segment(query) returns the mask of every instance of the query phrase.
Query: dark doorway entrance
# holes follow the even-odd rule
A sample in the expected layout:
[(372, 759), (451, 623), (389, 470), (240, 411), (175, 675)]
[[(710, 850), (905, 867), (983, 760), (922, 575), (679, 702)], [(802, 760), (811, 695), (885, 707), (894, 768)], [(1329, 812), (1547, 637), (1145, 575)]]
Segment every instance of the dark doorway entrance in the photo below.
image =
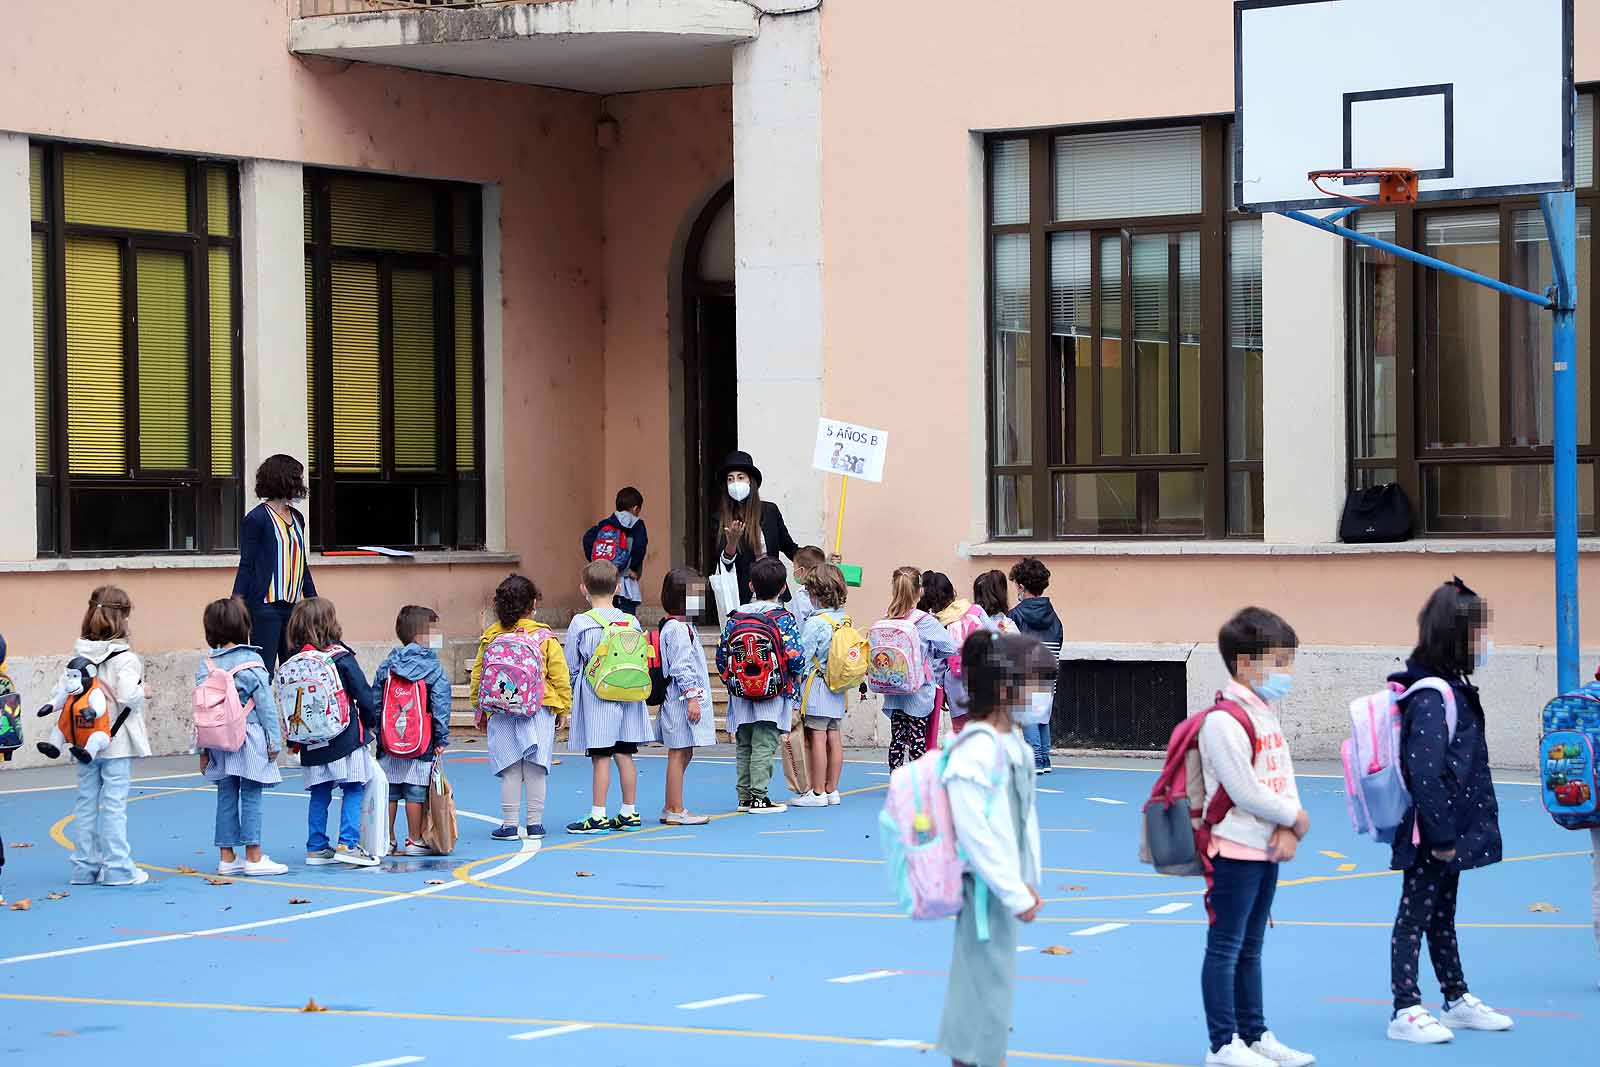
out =
[(712, 510), (719, 501), (720, 487), (713, 484), (719, 463), (738, 444), (736, 311), (733, 266), (733, 187), (731, 182), (712, 197), (693, 226), (684, 259), (684, 389), (685, 509), (684, 558), (703, 573), (709, 573), (714, 532)]

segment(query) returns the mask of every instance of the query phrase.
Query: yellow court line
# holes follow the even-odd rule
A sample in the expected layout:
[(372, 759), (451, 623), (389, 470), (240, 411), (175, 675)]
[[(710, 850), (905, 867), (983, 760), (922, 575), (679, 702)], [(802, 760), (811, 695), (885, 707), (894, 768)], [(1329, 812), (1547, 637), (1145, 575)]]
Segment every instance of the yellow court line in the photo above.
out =
[[(839, 1046), (876, 1047), (881, 1039), (726, 1028), (573, 1019), (497, 1016), (330, 1008), (316, 1013), (303, 1013), (299, 1008), (274, 1005), (169, 1001), (11, 993), (0, 993), (0, 1000), (36, 1003), (281, 1015), (306, 1015), (310, 1018), (337, 1017), (431, 1022), (452, 1022), (525, 1027), (585, 1026), (599, 1030), (740, 1038)], [(1101, 1065), (1105, 1067), (1179, 1067), (1183, 1065), (1149, 1061), (1011, 1050), (1009, 1056), (1043, 1061)], [(921, 1041), (914, 1048), (926, 1052), (935, 1046)]]
[(1357, 868), (1357, 864), (1353, 863), (1341, 863), (1336, 868), (1337, 872), (1345, 873), (1353, 871)]
[(1320, 854), (1331, 859), (1340, 860), (1346, 859), (1345, 855), (1339, 852), (1332, 850), (1322, 850)]

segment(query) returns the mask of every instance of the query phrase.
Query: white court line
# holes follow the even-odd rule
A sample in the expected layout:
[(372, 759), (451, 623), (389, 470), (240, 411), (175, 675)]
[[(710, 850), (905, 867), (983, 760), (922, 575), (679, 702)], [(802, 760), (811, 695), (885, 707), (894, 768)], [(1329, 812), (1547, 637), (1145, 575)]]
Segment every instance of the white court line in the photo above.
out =
[(1119, 800), (1095, 796), (1090, 796), (1085, 798), (1087, 801), (1107, 805), (1125, 805), (1126, 802)]
[(897, 975), (899, 971), (889, 970), (877, 970), (827, 979), (827, 982), (837, 984), (850, 984), (889, 977)]
[(592, 1024), (571, 1024), (511, 1035), (509, 1039), (522, 1041), (535, 1040), (588, 1030), (594, 1028)]
[(868, 772), (868, 776), (883, 777), (887, 778), (891, 776), (891, 772)]
[[(0, 958), (0, 966), (78, 955), (109, 950), (230, 934), (318, 918), (386, 905), (447, 891), (468, 884), (459, 880), (450, 880), (437, 885), (429, 885), (417, 890), (340, 905), (224, 927), (116, 941), (52, 951)], [(520, 853), (476, 876), (475, 880), (488, 880), (520, 867), (538, 854), (540, 847), (538, 840), (524, 840)], [(458, 815), (499, 823), (496, 819), (458, 810)]]
[(742, 993), (707, 1000), (691, 1002), (675, 1005), (679, 1010), (697, 1010), (760, 999), (764, 999), (764, 994)]
[(1192, 902), (1172, 902), (1149, 910), (1148, 914), (1157, 915), (1164, 915), (1171, 914), (1193, 907)]
[(1036, 787), (1036, 792), (1046, 794), (1060, 795), (1064, 792), (1063, 790), (1040, 787)]
[(404, 1056), (356, 1065), (356, 1067), (401, 1067), (408, 1064), (423, 1062), (424, 1057), (418, 1056)]
[(883, 1039), (872, 1042), (873, 1046), (888, 1048), (919, 1048), (924, 1046), (925, 1042), (919, 1040), (907, 1039)]
[(1124, 928), (1129, 924), (1126, 923), (1106, 923), (1073, 932), (1069, 936), (1081, 937), (1096, 936)]
[(1036, 946), (1027, 945), (1020, 945), (1015, 949), (1019, 954), (1034, 951)]

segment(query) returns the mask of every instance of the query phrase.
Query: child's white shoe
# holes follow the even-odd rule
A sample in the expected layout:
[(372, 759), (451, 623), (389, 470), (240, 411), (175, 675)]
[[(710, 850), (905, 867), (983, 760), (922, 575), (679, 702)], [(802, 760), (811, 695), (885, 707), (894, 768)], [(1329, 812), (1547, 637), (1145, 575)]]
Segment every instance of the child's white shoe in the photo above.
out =
[(1314, 1055), (1288, 1047), (1278, 1040), (1272, 1032), (1268, 1031), (1250, 1046), (1251, 1050), (1282, 1067), (1308, 1067), (1317, 1061)]
[(786, 804), (791, 807), (805, 808), (824, 807), (829, 804), (826, 795), (815, 792), (806, 792), (791, 797)]
[(237, 858), (233, 861), (219, 861), (217, 868), (218, 875), (226, 877), (243, 873), (246, 866), (246, 861)]
[(148, 882), (150, 878), (149, 873), (141, 868), (136, 868), (134, 876), (130, 880), (119, 882), (107, 882), (102, 880), (100, 884), (106, 887), (129, 887), (142, 885)]
[(1397, 1012), (1388, 1024), (1387, 1035), (1390, 1040), (1421, 1044), (1437, 1044), (1453, 1041), (1454, 1032), (1441, 1023), (1419, 1004)]
[(288, 870), (287, 866), (274, 861), (264, 853), (258, 861), (246, 861), (241, 866), (241, 870), (244, 875), (253, 877), (274, 876), (286, 874)]
[(1219, 1050), (1208, 1052), (1204, 1062), (1207, 1067), (1273, 1067), (1273, 1061), (1249, 1049), (1239, 1036), (1235, 1035), (1232, 1041)]
[(1491, 1008), (1474, 995), (1468, 993), (1452, 1005), (1446, 1005), (1441, 1021), (1452, 1030), (1470, 1030), (1496, 1032), (1511, 1030), (1515, 1024), (1512, 1018)]
[(841, 804), (841, 796), (837, 789), (825, 795), (829, 806), (837, 806)]

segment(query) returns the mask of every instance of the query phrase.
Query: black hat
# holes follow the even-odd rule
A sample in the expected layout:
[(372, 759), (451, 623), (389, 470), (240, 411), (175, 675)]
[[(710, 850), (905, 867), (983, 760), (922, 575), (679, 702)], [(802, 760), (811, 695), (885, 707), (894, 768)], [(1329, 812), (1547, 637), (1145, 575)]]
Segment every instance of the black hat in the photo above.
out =
[(723, 483), (731, 472), (742, 472), (747, 474), (756, 488), (759, 489), (763, 480), (761, 472), (754, 464), (752, 459), (748, 452), (737, 450), (730, 453), (721, 466), (716, 480)]

